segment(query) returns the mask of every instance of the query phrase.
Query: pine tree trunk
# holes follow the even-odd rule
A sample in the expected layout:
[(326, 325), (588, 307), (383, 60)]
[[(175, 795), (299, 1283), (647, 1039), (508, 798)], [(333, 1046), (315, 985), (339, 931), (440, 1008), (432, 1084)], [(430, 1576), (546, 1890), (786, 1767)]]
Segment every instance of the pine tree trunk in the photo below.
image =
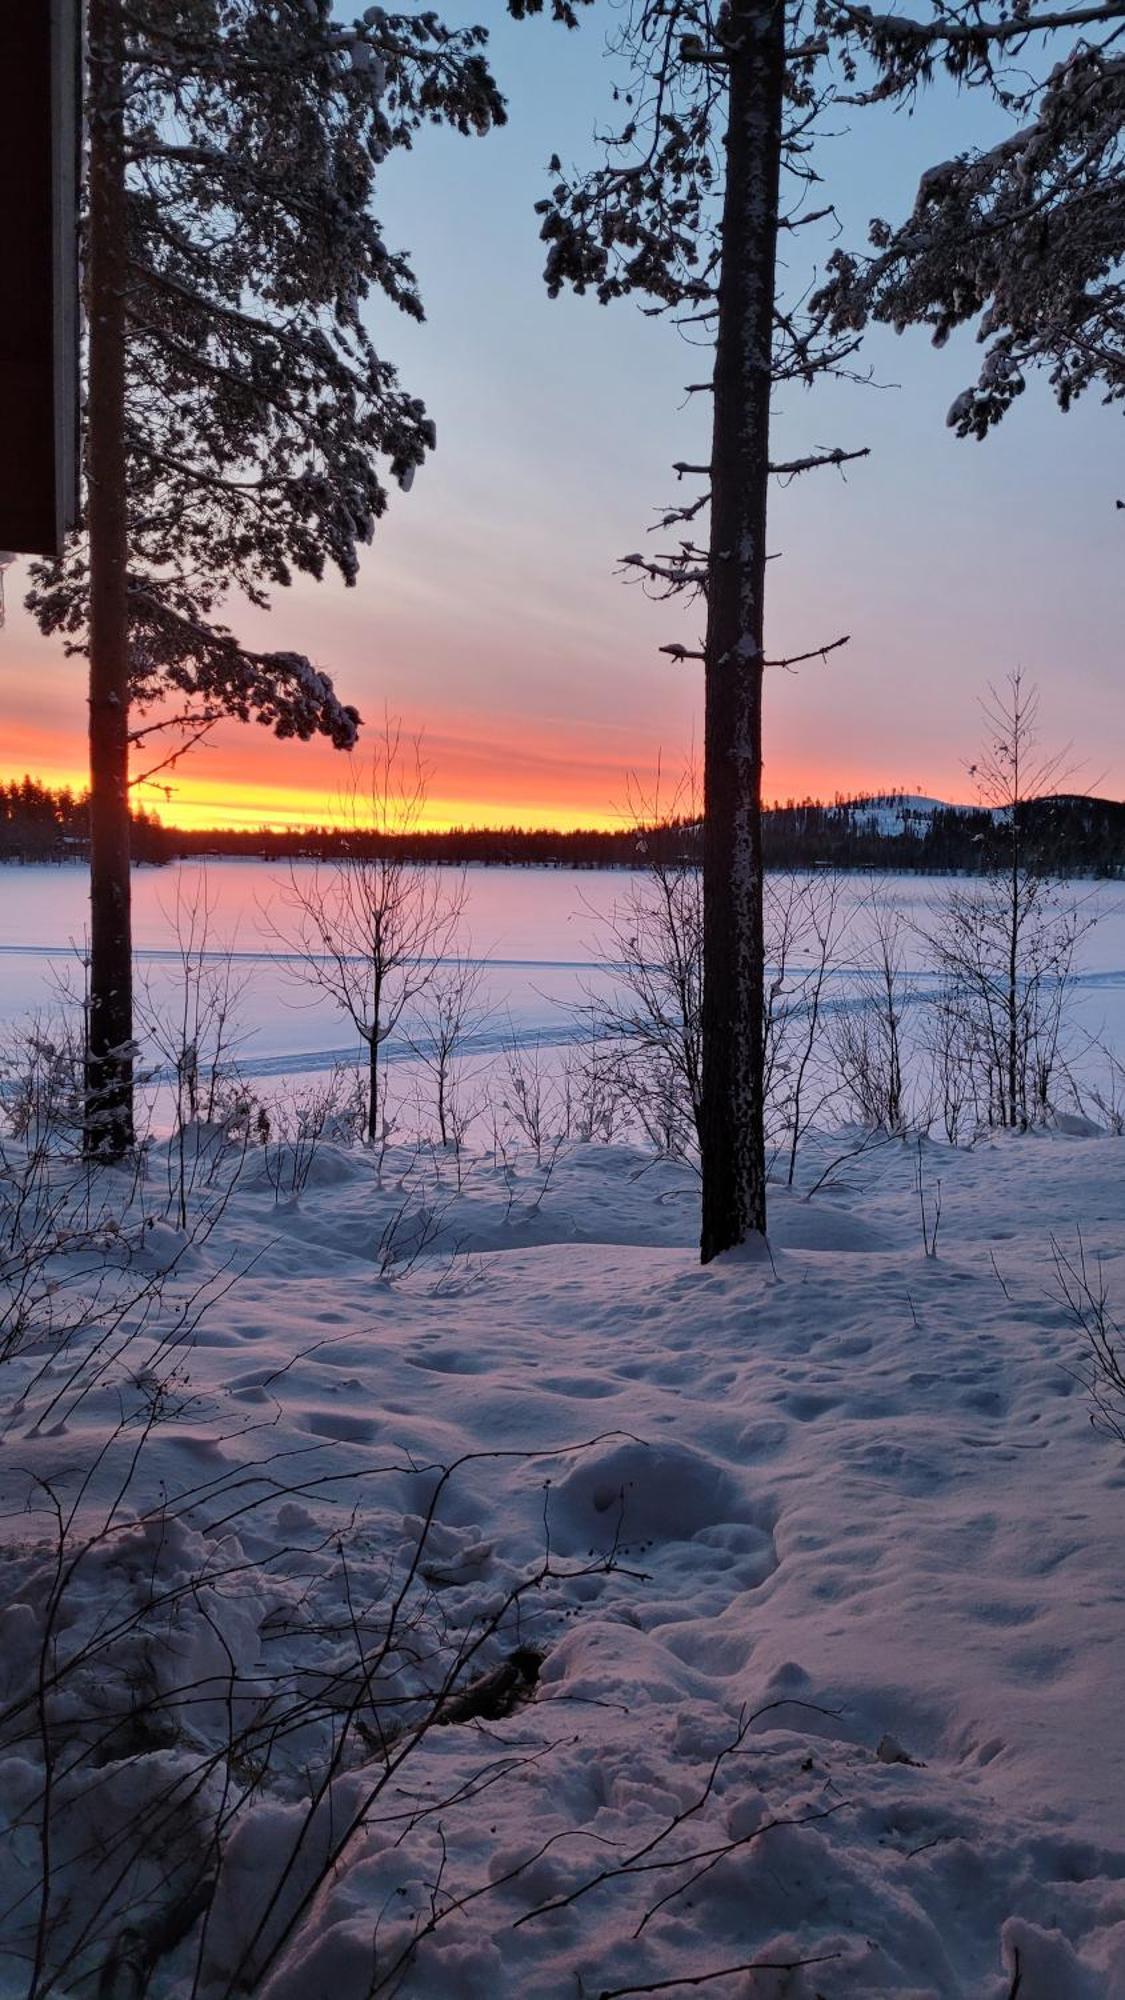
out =
[(85, 1128), (85, 1151), (98, 1158), (120, 1158), (133, 1144), (132, 991), (128, 765), (129, 689), (127, 629), (127, 527), (125, 436), (125, 320), (128, 271), (122, 100), (122, 25), (119, 0), (89, 0), (90, 124), (88, 294), (90, 353), (87, 440), (89, 489), (88, 518), (90, 553), (89, 712), (91, 863), (90, 971)]
[(734, 0), (723, 38), (730, 55), (730, 95), (714, 391), (710, 566), (706, 649), (702, 1170), (702, 1258), (704, 1262), (766, 1227), (764, 1111), (764, 962), (761, 810), (763, 631), (770, 404), (784, 69), (784, 9), (780, 0)]

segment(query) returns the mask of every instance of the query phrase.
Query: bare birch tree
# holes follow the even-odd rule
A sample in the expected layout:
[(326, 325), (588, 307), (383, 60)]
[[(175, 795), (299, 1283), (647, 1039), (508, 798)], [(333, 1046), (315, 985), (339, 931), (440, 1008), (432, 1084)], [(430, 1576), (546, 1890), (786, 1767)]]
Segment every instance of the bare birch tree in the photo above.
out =
[(431, 1081), (440, 1145), (461, 1151), (470, 1114), (464, 1094), (463, 1054), (466, 1042), (481, 1031), (491, 1011), (482, 998), (487, 965), (460, 948), (438, 970), (420, 994), (409, 1036), (411, 1050)]
[(833, 1037), (835, 1057), (844, 1089), (860, 1118), (872, 1127), (897, 1136), (905, 1132), (911, 1120), (908, 1107), (911, 1064), (905, 1017), (910, 995), (906, 945), (907, 926), (900, 909), (885, 889), (876, 887), (863, 897), (851, 920), (861, 966), (855, 990), (836, 1020)]
[(420, 826), (426, 802), (427, 782), (419, 738), (404, 739), (399, 720), (385, 715), (364, 768), (359, 768), (339, 807), (347, 832), (347, 851), (303, 869), (294, 864), (267, 919), (274, 936), (298, 963), (300, 977), (326, 993), (352, 1024), (366, 1051), (367, 1108), (365, 1129), (368, 1143), (377, 1143), (381, 1126), (382, 1049), (414, 1001), (430, 987), (455, 939), (467, 896), (464, 873), (450, 873), (405, 859), (402, 840)]
[(1050, 865), (1050, 799), (1063, 775), (1066, 752), (1044, 753), (1038, 744), (1038, 694), (1017, 671), (998, 687), (991, 687), (983, 704), (986, 739), (971, 773), (992, 819), (990, 866), (984, 877), (953, 891), (946, 901), (933, 942), (945, 984), (946, 999), (961, 1016), (961, 1042), (969, 1047), (981, 1108), (989, 1123), (1020, 1130), (1048, 1110), (1064, 1009), (1076, 948), (1090, 921), (1072, 899), (1062, 897)]
[(785, 1141), (787, 1185), (795, 1181), (799, 1146), (811, 1123), (830, 1103), (838, 1088), (833, 1070), (824, 1064), (826, 1008), (840, 940), (841, 920), (841, 881), (831, 872), (807, 874), (785, 872), (765, 878), (765, 954), (767, 962), (764, 1037), (764, 1091), (767, 1114), (767, 1136), (776, 1144)]
[[(696, 815), (690, 808), (695, 789), (689, 779), (673, 794), (671, 816), (661, 816), (659, 797), (631, 800), (638, 828), (641, 871), (628, 884), (603, 928), (602, 951), (612, 967), (612, 989), (591, 1011), (599, 1036), (611, 1052), (609, 1059), (615, 1089), (654, 1143), (674, 1155), (702, 1146), (702, 1028), (703, 914)], [(680, 824), (686, 804), (689, 816)]]

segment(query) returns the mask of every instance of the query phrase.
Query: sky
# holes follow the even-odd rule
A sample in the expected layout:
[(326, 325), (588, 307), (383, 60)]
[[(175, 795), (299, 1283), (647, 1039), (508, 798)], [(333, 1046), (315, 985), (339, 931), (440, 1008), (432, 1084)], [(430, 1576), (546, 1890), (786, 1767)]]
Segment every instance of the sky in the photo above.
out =
[[(692, 759), (702, 730), (701, 667), (660, 655), (668, 642), (699, 645), (701, 608), (655, 603), (615, 572), (615, 558), (648, 545), (656, 511), (682, 494), (670, 465), (706, 455), (708, 411), (683, 386), (707, 373), (707, 356), (630, 304), (545, 296), (534, 202), (547, 188), (546, 159), (589, 164), (612, 107), (603, 36), (617, 11), (600, 0), (575, 34), (542, 22), (493, 21), (492, 62), (509, 102), (509, 125), (481, 141), (430, 129), (387, 166), (376, 206), (386, 241), (410, 250), (428, 314), (418, 328), (380, 301), (370, 316), (376, 340), (436, 419), (439, 447), (406, 496), (394, 492), (355, 589), (301, 580), (264, 615), (232, 604), (227, 617), (251, 643), (306, 651), (372, 723), (388, 711), (424, 738), (431, 824), (609, 824)], [(768, 677), (765, 787), (768, 798), (899, 788), (969, 798), (982, 691), (1017, 668), (1040, 686), (1043, 740), (1067, 745), (1081, 785), (1125, 796), (1125, 732), (1120, 725), (1125, 532), (1118, 512), (1121, 414), (1089, 398), (1064, 417), (1037, 381), (986, 443), (956, 440), (943, 421), (954, 395), (976, 375), (968, 336), (937, 352), (924, 334), (874, 330), (863, 350), (874, 384), (828, 383), (791, 395), (775, 412), (774, 455), (790, 458), (814, 447), (870, 445), (871, 457), (847, 471), (805, 478), (772, 498), (767, 639), (771, 655), (798, 653), (848, 632), (849, 644), (824, 662)], [(328, 817), (343, 781), (340, 752), (278, 741), (260, 727), (226, 724), (172, 773), (170, 796), (149, 787), (138, 795), (172, 824), (276, 824)], [(871, 215), (902, 216), (922, 170), (969, 144), (998, 138), (997, 113), (939, 84), (911, 115), (881, 111), (842, 115), (817, 160), (842, 219), (842, 241), (861, 248)], [(0, 635), (0, 774), (82, 782), (84, 666), (38, 635), (20, 605), (22, 571), (7, 572), (8, 623)], [(448, 19), (499, 16), (499, 6), (456, 0)]]

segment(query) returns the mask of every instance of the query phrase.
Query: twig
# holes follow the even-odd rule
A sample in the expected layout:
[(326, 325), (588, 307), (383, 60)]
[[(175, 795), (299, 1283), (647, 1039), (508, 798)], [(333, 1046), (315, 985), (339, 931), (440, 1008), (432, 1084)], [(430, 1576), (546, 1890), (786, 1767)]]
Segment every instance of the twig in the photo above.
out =
[(842, 1956), (838, 1951), (809, 1957), (777, 1961), (759, 1960), (744, 1962), (709, 1972), (637, 1985), (629, 1985), (601, 1991), (597, 2000), (622, 2000), (626, 1996), (664, 1992), (685, 1986), (698, 1987), (714, 1980), (767, 1969), (790, 1972), (796, 1969), (830, 1962)]

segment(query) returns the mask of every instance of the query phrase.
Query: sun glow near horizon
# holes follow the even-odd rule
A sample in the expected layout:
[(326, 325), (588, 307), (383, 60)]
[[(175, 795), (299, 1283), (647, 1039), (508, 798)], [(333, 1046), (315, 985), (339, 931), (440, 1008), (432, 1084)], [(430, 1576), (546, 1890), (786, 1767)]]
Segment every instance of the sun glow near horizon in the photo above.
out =
[[(429, 711), (411, 702), (400, 719), (404, 747), (419, 738), (427, 795), (417, 824), (426, 829), (612, 830), (682, 810), (688, 793), (700, 794), (698, 746), (693, 753), (691, 722), (673, 727), (654, 705), (642, 722), (611, 712), (599, 717), (585, 699), (580, 714), (569, 713), (561, 699), (545, 712), (480, 715), (461, 704), (435, 701)], [(379, 728), (371, 715), (354, 753), (337, 752), (321, 737), (306, 743), (278, 739), (263, 728), (226, 721), (176, 763), (136, 786), (132, 800), (171, 829), (273, 831), (340, 824), (352, 815), (353, 784), (363, 791), (368, 744), (377, 745)], [(906, 791), (959, 801), (972, 791), (964, 765), (932, 743), (922, 772), (892, 739), (866, 736), (844, 746), (828, 720), (812, 711), (796, 727), (782, 714), (765, 772), (765, 797), (771, 802)], [(12, 661), (7, 714), (0, 737), (0, 782), (31, 776), (54, 788), (87, 789), (81, 662), (66, 659), (44, 674), (45, 652), (28, 645)], [(136, 755), (135, 771), (159, 767), (167, 751), (153, 735)]]
[[(192, 795), (148, 802), (144, 809), (154, 813), (169, 829), (191, 831), (265, 830), (274, 831), (355, 824), (357, 816), (351, 805), (335, 793), (256, 786), (248, 788), (238, 803), (233, 805), (224, 787), (205, 783), (192, 788)], [(562, 804), (539, 808), (508, 802), (434, 793), (414, 821), (415, 830), (439, 833), (454, 829), (597, 830), (621, 827), (624, 814)]]
[[(666, 762), (656, 758), (645, 768), (622, 769), (619, 783), (607, 794), (583, 784), (569, 798), (561, 787), (536, 797), (510, 779), (516, 776), (505, 762), (497, 766), (491, 786), (445, 786), (436, 771), (414, 825), (421, 831), (439, 833), (453, 830), (618, 831), (628, 825), (683, 810)], [(256, 775), (238, 782), (224, 774), (194, 772), (189, 765), (170, 786), (153, 783), (137, 787), (132, 802), (171, 831), (294, 831), (355, 823), (355, 797), (347, 786), (298, 786), (264, 781)], [(966, 787), (908, 784), (899, 776), (888, 780), (865, 772), (838, 771), (832, 773), (792, 772), (789, 782), (773, 785), (766, 803), (919, 791), (932, 797), (960, 797)], [(0, 783), (19, 782), (26, 774), (56, 790), (68, 788), (79, 795), (87, 789), (87, 773), (76, 759), (60, 763), (49, 757), (5, 758), (0, 763)]]
[[(140, 787), (133, 795), (134, 810), (143, 810), (171, 830), (198, 831), (264, 830), (272, 832), (344, 825), (355, 817), (338, 792), (254, 784), (242, 786), (235, 798), (224, 781), (201, 779), (176, 788), (171, 797), (154, 785)], [(631, 817), (626, 810), (556, 802), (536, 806), (525, 800), (492, 799), (436, 792), (429, 797), (415, 824), (420, 831), (443, 832), (454, 829), (607, 830), (618, 828)], [(81, 768), (42, 761), (31, 766), (26, 762), (0, 766), (0, 783), (18, 782), (27, 776), (56, 790), (67, 788), (79, 795), (87, 789), (87, 774)]]

